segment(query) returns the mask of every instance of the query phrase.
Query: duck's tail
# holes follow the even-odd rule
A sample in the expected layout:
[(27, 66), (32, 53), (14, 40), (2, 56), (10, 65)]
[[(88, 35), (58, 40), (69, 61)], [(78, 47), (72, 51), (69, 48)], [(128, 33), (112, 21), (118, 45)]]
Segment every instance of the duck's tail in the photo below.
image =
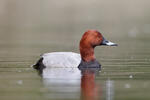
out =
[(39, 71), (40, 74), (42, 74), (43, 70), (45, 67), (43, 63), (43, 57), (42, 57), (33, 65), (32, 66), (33, 68)]

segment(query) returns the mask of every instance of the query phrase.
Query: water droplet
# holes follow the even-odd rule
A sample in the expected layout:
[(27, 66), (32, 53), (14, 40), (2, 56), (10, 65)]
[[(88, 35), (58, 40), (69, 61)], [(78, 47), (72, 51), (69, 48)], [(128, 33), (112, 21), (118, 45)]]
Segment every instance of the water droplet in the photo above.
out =
[(129, 78), (133, 78), (133, 75), (130, 75)]
[(125, 84), (125, 88), (131, 88), (131, 85), (129, 84)]
[(20, 70), (18, 70), (18, 72), (23, 72)]
[(17, 84), (22, 85), (23, 83), (23, 81), (22, 80), (18, 80), (17, 83)]

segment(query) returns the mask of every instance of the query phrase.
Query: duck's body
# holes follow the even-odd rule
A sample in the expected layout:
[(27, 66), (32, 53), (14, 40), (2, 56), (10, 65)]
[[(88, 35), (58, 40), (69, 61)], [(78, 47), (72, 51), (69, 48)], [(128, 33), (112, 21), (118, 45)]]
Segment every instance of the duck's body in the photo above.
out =
[(96, 61), (94, 53), (94, 48), (97, 46), (103, 45), (112, 46), (116, 46), (117, 44), (111, 42), (106, 40), (101, 34), (101, 33), (95, 30), (87, 30), (89, 31), (85, 32), (80, 41), (80, 54), (72, 52), (58, 52), (46, 53), (41, 56), (41, 57), (33, 67), (38, 70), (39, 70), (40, 73), (43, 73), (43, 75), (47, 75), (50, 71), (49, 72), (50, 68), (80, 68), (78, 69), (87, 68), (100, 68), (101, 66), (98, 61)]
[(43, 64), (47, 67), (54, 67), (61, 68), (59, 67), (63, 68), (61, 67), (66, 68), (75, 68), (80, 64), (81, 58), (80, 54), (72, 52), (53, 52), (51, 53), (46, 53), (41, 56), (41, 57), (45, 59), (43, 59)]

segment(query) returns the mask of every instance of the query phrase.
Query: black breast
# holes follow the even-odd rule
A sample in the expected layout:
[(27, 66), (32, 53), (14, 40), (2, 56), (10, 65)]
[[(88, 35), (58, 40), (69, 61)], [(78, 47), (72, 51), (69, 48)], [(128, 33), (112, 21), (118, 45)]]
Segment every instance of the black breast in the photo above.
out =
[(87, 68), (97, 68), (95, 69), (99, 68), (97, 69), (101, 70), (101, 65), (98, 61), (94, 60), (95, 61), (86, 62), (82, 60), (81, 61), (78, 67), (80, 70)]

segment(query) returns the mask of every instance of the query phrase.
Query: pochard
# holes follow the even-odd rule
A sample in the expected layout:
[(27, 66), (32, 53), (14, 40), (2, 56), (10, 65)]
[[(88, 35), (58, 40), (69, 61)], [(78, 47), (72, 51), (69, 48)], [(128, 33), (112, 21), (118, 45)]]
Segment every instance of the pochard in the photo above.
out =
[(46, 53), (42, 55), (41, 56), (39, 60), (32, 66), (36, 69), (39, 70), (40, 73), (48, 72), (48, 69), (51, 68), (80, 68), (78, 69), (87, 68), (101, 68), (101, 67), (100, 63), (96, 60), (94, 53), (94, 48), (97, 46), (105, 45), (106, 46), (117, 46), (117, 44), (106, 40), (102, 35), (101, 33), (96, 30), (87, 30), (83, 35), (80, 41), (79, 50), (80, 48), (80, 54), (72, 52), (56, 52)]

